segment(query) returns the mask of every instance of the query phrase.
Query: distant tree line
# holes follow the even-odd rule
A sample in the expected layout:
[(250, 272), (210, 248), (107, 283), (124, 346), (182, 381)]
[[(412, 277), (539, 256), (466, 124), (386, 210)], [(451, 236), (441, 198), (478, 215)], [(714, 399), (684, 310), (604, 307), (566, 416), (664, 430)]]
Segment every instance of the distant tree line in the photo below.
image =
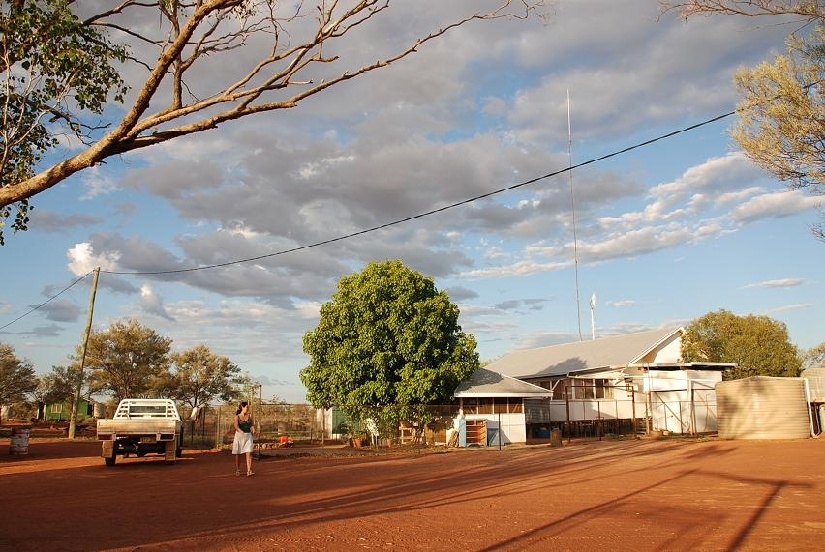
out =
[[(229, 402), (245, 396), (251, 385), (250, 377), (228, 358), (214, 353), (204, 343), (180, 352), (171, 352), (172, 340), (132, 319), (114, 322), (105, 330), (91, 332), (87, 344), (81, 384), (81, 396), (105, 395), (114, 403), (125, 397), (153, 397), (173, 399), (192, 408), (205, 406), (214, 401)], [(69, 366), (53, 366), (50, 372), (40, 376), (36, 374), (31, 361), (18, 359), (12, 346), (0, 343), (0, 405), (24, 405), (31, 409), (39, 405), (71, 402), (74, 398), (80, 376), (81, 345), (77, 347)]]

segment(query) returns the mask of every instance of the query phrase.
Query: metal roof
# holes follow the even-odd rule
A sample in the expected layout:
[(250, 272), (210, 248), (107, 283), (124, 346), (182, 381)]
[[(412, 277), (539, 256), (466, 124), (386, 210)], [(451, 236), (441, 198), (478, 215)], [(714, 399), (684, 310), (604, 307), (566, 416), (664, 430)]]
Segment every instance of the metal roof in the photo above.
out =
[(676, 340), (681, 338), (684, 328), (680, 327), (673, 329), (667, 329), (602, 337), (596, 339), (515, 351), (509, 353), (487, 365), (487, 369), (513, 378), (526, 379), (547, 376), (561, 376), (571, 373), (622, 367), (642, 363), (646, 357)]
[(468, 379), (459, 384), (454, 393), (454, 397), (458, 398), (477, 397), (552, 397), (552, 391), (543, 388), (484, 368), (477, 368)]

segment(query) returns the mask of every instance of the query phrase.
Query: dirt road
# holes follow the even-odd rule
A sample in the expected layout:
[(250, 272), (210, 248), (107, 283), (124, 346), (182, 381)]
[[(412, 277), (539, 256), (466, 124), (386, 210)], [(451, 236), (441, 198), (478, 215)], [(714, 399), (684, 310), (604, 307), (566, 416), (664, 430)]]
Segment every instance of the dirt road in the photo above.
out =
[(108, 469), (99, 456), (98, 442), (33, 441), (26, 456), (9, 456), (8, 440), (0, 442), (0, 494), (4, 499), (0, 521), (0, 550), (245, 550), (451, 550), (455, 551), (576, 550), (817, 550), (825, 544), (825, 441), (817, 439), (795, 441), (639, 440), (564, 444), (564, 448), (528, 447), (424, 453), (337, 454), (266, 457), (255, 463), (255, 477), (235, 477), (232, 457), (226, 452), (188, 452), (173, 466), (157, 458), (127, 459)]

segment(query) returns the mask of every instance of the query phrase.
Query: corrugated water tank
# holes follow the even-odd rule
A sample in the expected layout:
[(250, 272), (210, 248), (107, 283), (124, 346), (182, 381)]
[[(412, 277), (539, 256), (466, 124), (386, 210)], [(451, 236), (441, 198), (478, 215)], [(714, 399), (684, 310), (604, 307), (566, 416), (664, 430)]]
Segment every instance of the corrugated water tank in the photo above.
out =
[(720, 382), (715, 385), (718, 411), (718, 436), (722, 439), (787, 439), (808, 438), (810, 434), (810, 412), (804, 379), (761, 376), (755, 376), (748, 378)]
[(809, 368), (802, 371), (801, 376), (802, 377), (808, 380), (810, 391), (810, 398), (812, 402), (825, 402), (825, 367), (818, 367), (816, 368)]

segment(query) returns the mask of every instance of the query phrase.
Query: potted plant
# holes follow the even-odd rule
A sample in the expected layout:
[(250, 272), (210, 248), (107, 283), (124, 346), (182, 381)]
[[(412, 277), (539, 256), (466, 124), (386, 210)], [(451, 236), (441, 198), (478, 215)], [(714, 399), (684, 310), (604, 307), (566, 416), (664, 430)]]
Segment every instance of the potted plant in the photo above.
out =
[(356, 448), (366, 447), (370, 446), (370, 438), (368, 433), (363, 429), (357, 430), (353, 430), (351, 441), (353, 447)]

